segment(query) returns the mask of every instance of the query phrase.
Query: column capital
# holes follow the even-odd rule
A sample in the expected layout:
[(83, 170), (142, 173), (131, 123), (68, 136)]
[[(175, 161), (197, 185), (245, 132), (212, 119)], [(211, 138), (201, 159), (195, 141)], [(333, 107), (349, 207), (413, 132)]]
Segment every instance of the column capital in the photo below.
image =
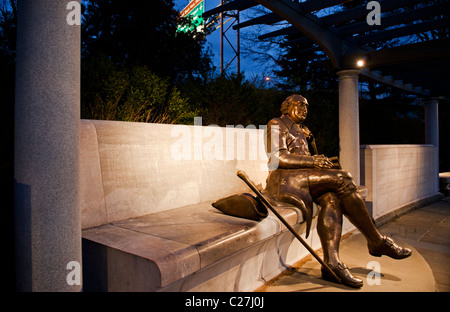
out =
[(360, 71), (359, 69), (343, 69), (345, 70), (341, 70), (336, 73), (339, 79), (358, 78)]
[(430, 104), (438, 104), (440, 98), (436, 97), (427, 97), (429, 98), (425, 98), (424, 97), (423, 102), (425, 105)]

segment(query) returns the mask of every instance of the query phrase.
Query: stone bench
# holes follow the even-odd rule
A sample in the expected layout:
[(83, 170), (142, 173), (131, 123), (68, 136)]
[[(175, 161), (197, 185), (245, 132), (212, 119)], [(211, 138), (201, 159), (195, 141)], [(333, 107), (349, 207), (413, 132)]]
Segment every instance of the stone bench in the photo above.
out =
[(439, 186), (440, 192), (442, 192), (445, 196), (449, 196), (450, 194), (450, 172), (442, 172), (444, 173), (439, 173)]
[[(238, 170), (243, 170), (263, 189), (267, 175), (267, 158), (263, 150), (263, 130), (100, 121), (81, 120), (80, 182), (83, 248), (83, 285), (85, 291), (253, 291), (308, 254), (306, 249), (298, 243), (277, 218), (272, 215), (260, 222), (225, 215), (211, 206), (212, 201), (234, 194), (252, 191), (235, 175)], [(307, 227), (299, 210), (287, 205), (277, 209), (292, 226), (302, 234)], [(307, 240), (314, 249), (321, 248), (315, 228), (316, 220), (314, 217), (312, 233)], [(238, 155), (237, 151), (244, 147), (247, 155)], [(257, 150), (250, 149), (257, 141)], [(213, 152), (216, 159), (204, 151)]]

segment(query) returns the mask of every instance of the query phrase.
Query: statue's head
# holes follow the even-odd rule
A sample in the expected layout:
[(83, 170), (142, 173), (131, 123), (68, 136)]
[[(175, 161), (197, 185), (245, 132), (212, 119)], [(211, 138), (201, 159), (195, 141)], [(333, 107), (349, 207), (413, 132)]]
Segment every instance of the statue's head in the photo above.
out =
[(281, 108), (282, 113), (289, 116), (294, 122), (298, 123), (302, 123), (306, 119), (308, 111), (309, 104), (306, 98), (297, 94), (295, 94), (290, 96), (282, 103)]

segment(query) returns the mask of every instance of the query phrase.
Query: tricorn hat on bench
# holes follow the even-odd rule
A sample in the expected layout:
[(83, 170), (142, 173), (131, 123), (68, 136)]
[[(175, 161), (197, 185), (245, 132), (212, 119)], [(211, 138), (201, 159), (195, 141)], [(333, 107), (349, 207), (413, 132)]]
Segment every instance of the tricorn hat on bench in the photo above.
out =
[(247, 193), (233, 195), (225, 198), (223, 198), (218, 200), (212, 203), (212, 206), (224, 213), (228, 215), (259, 221), (265, 219), (268, 215), (268, 211), (264, 204), (257, 198)]

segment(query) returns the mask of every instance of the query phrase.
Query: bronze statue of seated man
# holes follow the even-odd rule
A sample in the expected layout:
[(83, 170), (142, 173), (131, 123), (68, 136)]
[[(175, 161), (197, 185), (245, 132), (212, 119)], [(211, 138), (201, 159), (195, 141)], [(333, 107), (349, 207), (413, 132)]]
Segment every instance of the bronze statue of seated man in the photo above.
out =
[[(277, 164), (277, 168), (273, 168), (268, 177), (265, 195), (294, 204), (306, 213), (305, 219), (309, 222), (308, 231), (310, 226), (313, 202), (317, 203), (320, 207), (317, 228), (323, 249), (324, 260), (341, 280), (343, 284), (353, 287), (359, 287), (363, 286), (363, 281), (351, 274), (346, 265), (339, 260), (339, 246), (342, 229), (343, 215), (345, 215), (367, 239), (369, 253), (374, 256), (386, 255), (395, 259), (402, 259), (410, 256), (412, 250), (396, 245), (391, 238), (381, 235), (371, 219), (363, 200), (357, 191), (357, 187), (351, 175), (344, 170), (336, 168), (331, 160), (323, 155), (311, 155), (308, 145), (308, 139), (313, 136), (309, 130), (303, 123), (307, 116), (309, 105), (307, 99), (300, 95), (292, 95), (284, 101), (281, 108), (282, 116), (271, 120), (267, 127), (267, 148), (270, 157), (269, 164)], [(333, 279), (328, 272), (322, 268), (322, 276), (327, 280)]]

